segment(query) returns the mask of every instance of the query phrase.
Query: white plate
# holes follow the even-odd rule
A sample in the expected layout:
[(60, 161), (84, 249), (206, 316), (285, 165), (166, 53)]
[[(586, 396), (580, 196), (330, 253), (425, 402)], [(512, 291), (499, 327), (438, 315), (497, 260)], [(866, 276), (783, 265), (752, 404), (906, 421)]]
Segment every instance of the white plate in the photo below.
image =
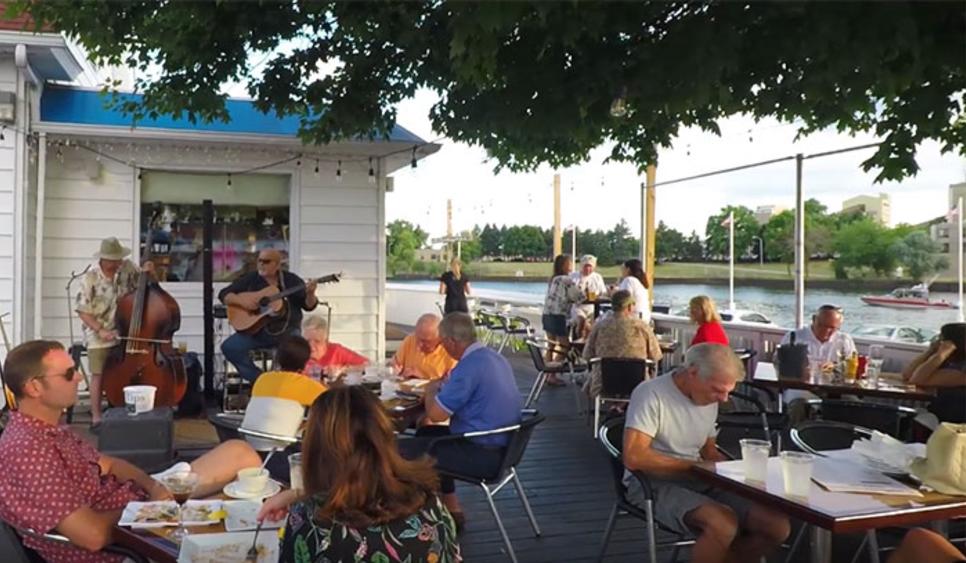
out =
[(238, 481), (234, 481), (226, 485), (223, 490), (224, 494), (230, 497), (238, 499), (262, 499), (277, 494), (281, 489), (281, 485), (276, 481), (269, 479), (266, 484), (265, 488), (261, 491), (251, 492), (243, 490), (239, 485)]
[[(233, 533), (193, 534), (186, 537), (182, 543), (177, 562), (182, 563), (224, 563), (243, 562), (254, 539), (254, 532), (231, 532)], [(279, 557), (279, 550), (278, 533), (272, 532), (259, 532), (256, 546), (259, 550), (258, 563), (276, 563)]]
[[(262, 505), (260, 501), (244, 500), (233, 500), (223, 502), (224, 510), (226, 511), (225, 524), (226, 531), (231, 532), (257, 529), (257, 523), (256, 517)], [(264, 520), (262, 527), (263, 530), (272, 529), (277, 529), (283, 527), (285, 523), (285, 517), (277, 521)]]
[[(173, 501), (163, 501), (145, 502), (131, 501), (125, 508), (118, 524), (135, 528), (145, 528), (171, 526), (178, 526), (178, 505)], [(189, 500), (185, 505), (185, 526), (198, 526), (215, 524), (220, 520), (207, 518), (207, 515), (222, 509), (222, 501)]]

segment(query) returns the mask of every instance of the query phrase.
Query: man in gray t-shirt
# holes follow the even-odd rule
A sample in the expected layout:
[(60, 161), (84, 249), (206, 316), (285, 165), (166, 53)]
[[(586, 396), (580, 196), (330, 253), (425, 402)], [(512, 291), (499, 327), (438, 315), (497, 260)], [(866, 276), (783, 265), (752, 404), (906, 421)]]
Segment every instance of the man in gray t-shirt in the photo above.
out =
[(743, 378), (742, 365), (730, 348), (719, 344), (702, 343), (687, 350), (684, 366), (672, 373), (641, 383), (633, 392), (627, 411), (624, 436), (623, 461), (629, 471), (624, 475), (630, 501), (643, 506), (645, 502), (643, 490), (631, 470), (646, 474), (652, 485), (654, 517), (664, 526), (682, 535), (696, 534), (697, 540), (692, 550), (692, 561), (708, 562), (731, 561), (755, 561), (780, 545), (789, 536), (790, 524), (785, 516), (730, 493), (720, 491), (690, 478), (691, 466), (701, 461), (721, 461), (725, 459), (717, 450), (715, 441), (718, 404), (727, 400), (737, 381)]

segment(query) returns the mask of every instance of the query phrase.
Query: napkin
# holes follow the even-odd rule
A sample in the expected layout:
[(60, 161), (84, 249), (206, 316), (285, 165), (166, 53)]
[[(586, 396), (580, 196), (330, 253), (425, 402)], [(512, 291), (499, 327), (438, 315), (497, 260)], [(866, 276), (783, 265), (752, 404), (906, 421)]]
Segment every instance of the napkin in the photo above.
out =
[(916, 458), (925, 456), (925, 444), (907, 444), (879, 431), (874, 431), (870, 439), (861, 439), (853, 442), (851, 449), (873, 464), (876, 469), (894, 473), (907, 473), (911, 464)]
[(158, 481), (169, 475), (173, 475), (181, 473), (191, 473), (191, 465), (186, 462), (178, 462), (167, 469), (158, 473), (152, 474), (151, 477)]

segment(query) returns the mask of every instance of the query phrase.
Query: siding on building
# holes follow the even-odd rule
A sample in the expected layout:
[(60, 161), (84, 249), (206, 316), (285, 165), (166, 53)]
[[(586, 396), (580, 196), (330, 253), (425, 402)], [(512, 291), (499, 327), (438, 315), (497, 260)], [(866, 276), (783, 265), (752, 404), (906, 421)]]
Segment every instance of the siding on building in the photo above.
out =
[[(0, 315), (10, 314), (2, 319), (9, 338), (15, 342), (16, 328), (21, 319), (14, 317), (15, 281), (15, 243), (16, 215), (23, 212), (17, 206), (15, 179), (16, 157), (16, 136), (9, 128), (0, 142)], [(12, 58), (0, 60), (0, 91), (16, 92), (16, 73)], [(0, 358), (6, 357), (6, 348), (0, 345)]]
[[(314, 164), (306, 170), (291, 163), (261, 171), (290, 176), (291, 270), (303, 277), (316, 277), (335, 272), (344, 272), (343, 282), (318, 288), (318, 300), (332, 304), (332, 339), (376, 360), (384, 355), (383, 324), (384, 220), (382, 187), (367, 182), (367, 170), (357, 170), (343, 166), (343, 182), (335, 182), (335, 166), (322, 165), (319, 175), (314, 173)], [(106, 158), (101, 160), (102, 172), (98, 178), (91, 180), (88, 167), (95, 154), (82, 149), (63, 148), (61, 161), (54, 146), (48, 149), (43, 250), (43, 336), (65, 342), (69, 341), (68, 304), (65, 288), (71, 272), (83, 271), (103, 237), (117, 236), (124, 245), (135, 248), (139, 200), (137, 173), (133, 168)], [(93, 146), (125, 162), (133, 159), (150, 169), (177, 171), (225, 171), (244, 169), (280, 160), (278, 153), (239, 150), (221, 162), (212, 162), (212, 152), (157, 145), (118, 147), (107, 142)], [(181, 327), (174, 340), (187, 342), (190, 350), (203, 351), (202, 283), (164, 283), (164, 287), (179, 301), (182, 315)], [(74, 316), (75, 341), (81, 338), (80, 321)], [(223, 335), (230, 335), (230, 329), (224, 324)], [(215, 284), (215, 293), (225, 285)]]

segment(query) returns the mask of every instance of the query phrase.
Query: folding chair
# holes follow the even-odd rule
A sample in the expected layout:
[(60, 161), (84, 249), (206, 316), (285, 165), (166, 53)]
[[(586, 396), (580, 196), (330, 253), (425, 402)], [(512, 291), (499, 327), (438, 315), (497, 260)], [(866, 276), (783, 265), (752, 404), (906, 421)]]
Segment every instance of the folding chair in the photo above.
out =
[[(653, 493), (647, 476), (639, 472), (632, 473), (641, 485), (645, 498), (645, 505), (643, 509), (627, 500), (627, 490), (623, 480), (625, 469), (622, 460), (623, 434), (625, 421), (624, 417), (609, 419), (600, 430), (599, 441), (608, 455), (613, 483), (617, 497), (605, 528), (597, 561), (602, 561), (605, 555), (611, 534), (619, 516), (628, 515), (644, 521), (646, 526), (649, 559), (650, 563), (657, 563), (657, 549), (672, 548), (670, 561), (675, 562), (680, 548), (695, 544), (695, 538), (688, 536), (682, 536), (660, 526), (654, 518)], [(672, 541), (657, 543), (655, 530), (659, 528), (675, 537)]]
[(483, 436), (501, 434), (510, 434), (509, 442), (505, 450), (503, 459), (497, 472), (491, 475), (473, 475), (453, 472), (437, 468), (439, 473), (457, 480), (477, 485), (482, 489), (496, 522), (510, 558), (513, 563), (518, 561), (511, 542), (493, 499), (497, 493), (512, 481), (530, 522), (535, 536), (540, 536), (541, 532), (515, 468), (520, 462), (536, 426), (543, 421), (544, 417), (535, 411), (525, 409), (522, 421), (518, 424), (494, 430), (473, 432), (443, 436), (433, 440), (430, 444), (428, 452), (432, 457), (434, 447), (441, 442)]
[(626, 358), (600, 358), (601, 380), (601, 391), (594, 399), (594, 438), (598, 438), (598, 433), (600, 421), (600, 408), (603, 403), (610, 402), (628, 403), (632, 392), (649, 374), (653, 374), (655, 367), (654, 361), (648, 359)]
[[(736, 430), (740, 437), (753, 437), (769, 441), (776, 452), (780, 450), (780, 433), (787, 427), (788, 419), (785, 414), (774, 412), (769, 412), (758, 396), (736, 391), (731, 393), (729, 403), (733, 406), (734, 410), (719, 413), (717, 420), (718, 429)], [(732, 456), (738, 451), (729, 451)]]
[(843, 422), (882, 432), (900, 440), (907, 441), (910, 437), (913, 419), (918, 415), (916, 410), (905, 406), (891, 405), (850, 400), (830, 399), (814, 399), (807, 402), (817, 412), (822, 420)]
[(507, 344), (514, 338), (518, 336), (522, 336), (526, 339), (530, 339), (533, 335), (533, 330), (530, 321), (524, 317), (501, 314), (496, 317), (502, 325), (503, 336), (497, 350), (498, 353), (502, 353)]

